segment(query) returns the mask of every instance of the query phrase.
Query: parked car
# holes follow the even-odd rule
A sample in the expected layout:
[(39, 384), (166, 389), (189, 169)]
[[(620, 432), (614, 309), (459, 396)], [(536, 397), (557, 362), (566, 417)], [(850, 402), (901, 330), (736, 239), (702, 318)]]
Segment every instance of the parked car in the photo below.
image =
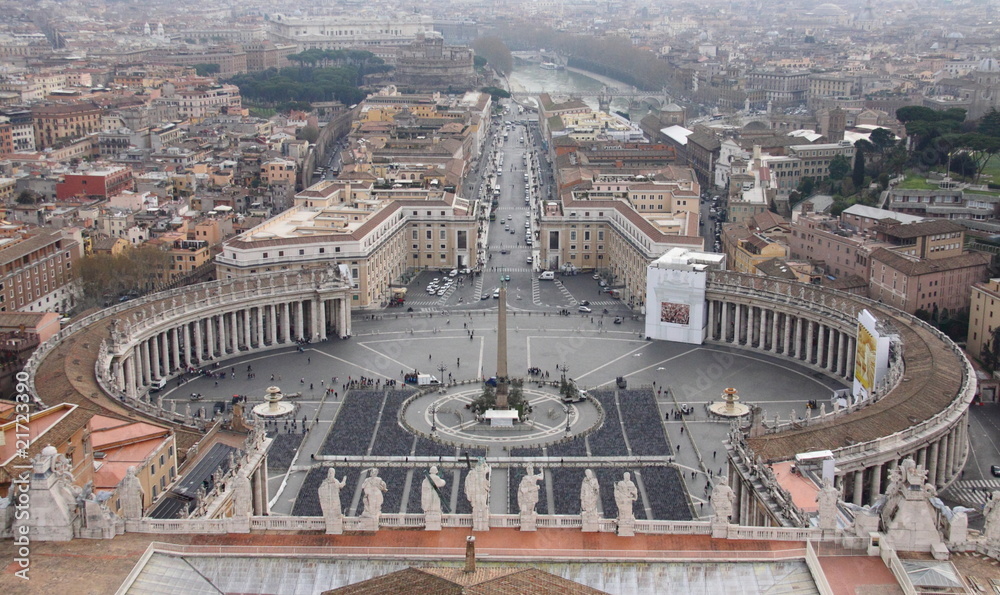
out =
[(591, 313), (592, 309), (590, 307), (582, 305), (578, 307), (578, 311), (582, 313)]

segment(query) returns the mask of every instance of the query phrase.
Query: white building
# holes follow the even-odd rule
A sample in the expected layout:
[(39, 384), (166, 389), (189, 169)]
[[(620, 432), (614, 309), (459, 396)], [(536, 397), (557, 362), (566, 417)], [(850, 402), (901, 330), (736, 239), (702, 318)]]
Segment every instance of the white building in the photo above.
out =
[(706, 318), (705, 297), (708, 270), (725, 270), (725, 255), (695, 251), (684, 248), (673, 248), (649, 265), (647, 272), (646, 318), (645, 333), (648, 338), (701, 345), (705, 337)]

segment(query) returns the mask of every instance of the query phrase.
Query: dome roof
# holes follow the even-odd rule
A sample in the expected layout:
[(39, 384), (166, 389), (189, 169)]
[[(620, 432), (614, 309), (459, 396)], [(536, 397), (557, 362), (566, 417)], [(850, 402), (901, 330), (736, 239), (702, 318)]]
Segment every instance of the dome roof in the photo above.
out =
[(819, 5), (815, 8), (814, 13), (819, 16), (843, 16), (847, 14), (845, 10), (835, 4), (829, 3)]
[(1000, 64), (994, 57), (990, 57), (982, 60), (979, 64), (977, 70), (980, 72), (988, 72), (993, 73), (1000, 72)]

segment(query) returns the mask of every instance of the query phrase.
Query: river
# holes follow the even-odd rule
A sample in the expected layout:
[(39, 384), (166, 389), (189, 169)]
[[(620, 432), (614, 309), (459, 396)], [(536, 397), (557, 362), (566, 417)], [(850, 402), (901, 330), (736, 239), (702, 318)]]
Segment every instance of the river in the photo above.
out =
[[(549, 93), (553, 95), (574, 95), (579, 97), (593, 109), (599, 108), (596, 93), (606, 86), (625, 88), (626, 84), (593, 74), (573, 69), (551, 70), (542, 68), (538, 63), (517, 63), (508, 78), (512, 91), (516, 92)], [(611, 102), (612, 111), (628, 112), (629, 103), (627, 99), (615, 99)], [(643, 117), (647, 111), (644, 107), (641, 112), (630, 114), (633, 120)]]

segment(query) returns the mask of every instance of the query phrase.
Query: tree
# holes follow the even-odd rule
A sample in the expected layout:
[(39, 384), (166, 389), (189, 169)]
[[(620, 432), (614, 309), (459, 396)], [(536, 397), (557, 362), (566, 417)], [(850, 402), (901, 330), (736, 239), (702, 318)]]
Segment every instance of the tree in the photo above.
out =
[(513, 69), (513, 58), (509, 48), (500, 37), (494, 36), (487, 36), (478, 38), (472, 42), (471, 46), (477, 56), (481, 56), (486, 59), (491, 66), (501, 75), (508, 75)]
[(492, 98), (495, 103), (499, 99), (503, 99), (510, 98), (511, 94), (504, 89), (498, 87), (492, 86), (488, 86), (480, 89), (480, 91), (489, 94)]
[(195, 64), (194, 67), (198, 76), (207, 76), (219, 73), (221, 69), (220, 65), (215, 63), (201, 63), (199, 64)]
[(994, 137), (1000, 137), (1000, 112), (993, 108), (989, 112), (981, 118), (977, 127), (977, 132), (984, 135)]
[(851, 164), (849, 159), (843, 155), (836, 155), (831, 161), (829, 165), (829, 177), (831, 180), (838, 181), (843, 180), (851, 169)]
[(27, 189), (21, 191), (16, 198), (16, 203), (24, 205), (31, 205), (35, 204), (40, 201), (42, 197), (37, 193)]
[(315, 143), (318, 138), (320, 132), (318, 128), (314, 126), (308, 125), (300, 129), (297, 134), (297, 138), (301, 140), (306, 140), (310, 143)]
[(865, 176), (865, 153), (862, 151), (857, 151), (855, 157), (851, 180), (856, 188), (862, 188)]
[(804, 197), (808, 197), (811, 196), (815, 188), (815, 178), (811, 176), (804, 176), (800, 181), (797, 189), (800, 195)]

